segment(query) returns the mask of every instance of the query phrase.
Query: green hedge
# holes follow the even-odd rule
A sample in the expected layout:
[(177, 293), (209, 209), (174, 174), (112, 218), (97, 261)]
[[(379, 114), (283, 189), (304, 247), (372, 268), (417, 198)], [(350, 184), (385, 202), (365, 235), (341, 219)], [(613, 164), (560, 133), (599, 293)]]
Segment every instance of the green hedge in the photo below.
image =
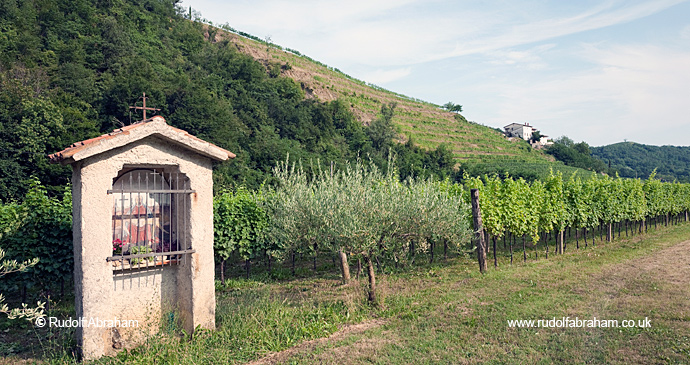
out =
[(0, 247), (6, 251), (8, 260), (23, 261), (38, 258), (40, 263), (25, 272), (10, 274), (0, 279), (0, 290), (9, 294), (32, 288), (48, 294), (53, 290), (71, 281), (74, 263), (73, 259), (72, 222), (72, 199), (70, 187), (66, 187), (62, 199), (49, 197), (45, 188), (36, 178), (31, 180), (28, 192), (21, 203), (12, 202), (0, 206)]

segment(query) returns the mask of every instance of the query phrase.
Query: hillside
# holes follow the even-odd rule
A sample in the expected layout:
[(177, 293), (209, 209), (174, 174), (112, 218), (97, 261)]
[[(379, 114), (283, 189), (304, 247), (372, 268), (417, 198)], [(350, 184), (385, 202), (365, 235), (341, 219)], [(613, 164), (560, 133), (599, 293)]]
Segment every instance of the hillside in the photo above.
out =
[(226, 43), (235, 47), (264, 65), (269, 73), (279, 73), (298, 82), (307, 97), (322, 101), (343, 100), (362, 124), (367, 125), (378, 116), (381, 105), (394, 102), (398, 105), (393, 121), (397, 128), (397, 142), (406, 142), (410, 137), (418, 147), (429, 150), (444, 144), (449, 146), (461, 170), (473, 175), (496, 173), (522, 177), (531, 180), (544, 177), (552, 169), (560, 171), (567, 175), (577, 172), (582, 175), (589, 175), (587, 171), (578, 168), (567, 166), (541, 151), (535, 150), (524, 141), (518, 140), (509, 141), (499, 130), (466, 120), (461, 114), (449, 112), (432, 103), (396, 93), (351, 77), (336, 68), (327, 66), (295, 50), (268, 43), (257, 37), (224, 25), (220, 28), (205, 25), (205, 38), (212, 43)]
[(376, 118), (382, 104), (394, 102), (398, 104), (398, 112), (393, 120), (399, 129), (399, 140), (404, 142), (410, 135), (416, 144), (427, 149), (435, 148), (443, 142), (450, 145), (455, 156), (462, 161), (488, 155), (543, 160), (551, 160), (539, 151), (534, 151), (519, 141), (508, 141), (503, 134), (495, 129), (467, 121), (462, 115), (445, 111), (440, 106), (410, 97), (398, 94), (353, 78), (334, 68), (329, 67), (300, 54), (294, 50), (283, 50), (281, 46), (260, 41), (256, 36), (251, 39), (223, 29), (207, 27), (205, 36), (213, 42), (227, 41), (237, 47), (240, 52), (250, 55), (270, 69), (274, 65), (282, 65), (281, 74), (297, 81), (308, 96), (323, 101), (343, 100), (350, 106), (359, 120), (366, 125)]
[(70, 167), (49, 164), (46, 156), (80, 140), (88, 139), (141, 120), (141, 114), (131, 112), (130, 106), (141, 105), (143, 92), (148, 96), (147, 105), (158, 108), (169, 123), (235, 153), (237, 158), (214, 167), (214, 186), (244, 185), (252, 189), (271, 179), (271, 169), (289, 154), (293, 161), (302, 160), (308, 169), (333, 162), (339, 164), (365, 157), (385, 169), (389, 150), (399, 156), (398, 163), (401, 178), (411, 174), (455, 178), (453, 155), (449, 148), (422, 149), (412, 144), (393, 143), (395, 133), (390, 120), (397, 112), (391, 105), (380, 105), (381, 114), (364, 127), (345, 102), (317, 100), (297, 82), (265, 66), (227, 42), (209, 42), (208, 27), (201, 23), (188, 21), (184, 11), (172, 2), (163, 0), (106, 2), (49, 0), (45, 1), (0, 2), (0, 188), (0, 201), (22, 199), (34, 175), (56, 195), (70, 179)]
[(618, 169), (621, 176), (626, 177), (640, 177), (644, 178), (648, 176), (656, 169), (658, 178), (671, 181), (675, 179), (684, 182), (690, 182), (690, 147), (666, 146), (658, 146), (646, 145), (633, 142), (623, 142), (600, 147), (591, 147), (592, 155), (608, 163), (610, 162), (612, 168)]
[(215, 187), (240, 184), (255, 188), (271, 178), (271, 169), (288, 154), (295, 160), (342, 163), (364, 157), (385, 169), (389, 150), (396, 155), (401, 179), (411, 174), (460, 180), (464, 173), (474, 174), (499, 172), (534, 179), (545, 175), (553, 167), (566, 173), (575, 169), (550, 161), (550, 157), (532, 149), (523, 141), (508, 142), (497, 130), (466, 121), (461, 115), (442, 111), (438, 106), (394, 93), (354, 79), (294, 51), (284, 52), (277, 47), (196, 21), (190, 21), (185, 10), (164, 0), (105, 2), (48, 0), (0, 3), (0, 187), (0, 200), (21, 199), (34, 175), (54, 193), (70, 181), (70, 168), (48, 164), (46, 155), (60, 150), (74, 142), (90, 138), (138, 121), (140, 116), (129, 111), (131, 106), (140, 105), (142, 92), (147, 94), (149, 106), (160, 108), (160, 112), (171, 124), (238, 154), (238, 158), (214, 168)]

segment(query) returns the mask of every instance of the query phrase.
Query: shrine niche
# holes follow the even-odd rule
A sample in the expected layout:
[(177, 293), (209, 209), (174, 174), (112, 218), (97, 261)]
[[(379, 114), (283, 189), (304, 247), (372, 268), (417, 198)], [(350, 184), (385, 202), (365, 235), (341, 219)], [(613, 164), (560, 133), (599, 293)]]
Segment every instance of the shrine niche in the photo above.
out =
[(174, 173), (159, 169), (132, 168), (124, 170), (115, 181), (110, 192), (113, 197), (112, 229), (113, 255), (108, 258), (116, 269), (144, 268), (178, 264), (189, 253), (193, 253), (188, 244), (184, 221), (188, 221), (186, 195), (195, 192), (189, 188), (189, 180), (178, 172)]
[(176, 318), (188, 334), (198, 328), (215, 329), (215, 304), (213, 238), (213, 196), (212, 163), (236, 157), (232, 153), (171, 126), (159, 115), (92, 139), (76, 143), (64, 150), (49, 156), (52, 162), (72, 165), (75, 304), (77, 317), (127, 321), (136, 320), (139, 327), (78, 328), (77, 337), (84, 359), (116, 354), (121, 349), (136, 346), (147, 336), (157, 331), (163, 318)]

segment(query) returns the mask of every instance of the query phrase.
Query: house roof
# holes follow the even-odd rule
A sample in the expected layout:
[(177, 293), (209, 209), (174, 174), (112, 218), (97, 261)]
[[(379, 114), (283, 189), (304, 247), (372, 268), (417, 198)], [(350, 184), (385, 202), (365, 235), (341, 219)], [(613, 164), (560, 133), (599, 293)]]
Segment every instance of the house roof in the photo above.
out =
[(515, 125), (521, 127), (528, 127), (534, 129), (534, 127), (529, 125), (528, 123), (511, 123), (511, 124), (504, 126), (504, 129)]
[(221, 161), (236, 157), (235, 154), (215, 145), (200, 139), (183, 130), (168, 125), (164, 118), (159, 115), (148, 119), (113, 131), (104, 135), (75, 143), (61, 151), (48, 156), (51, 162), (65, 164), (76, 162), (99, 154), (140, 140), (150, 136), (156, 136), (197, 153), (215, 160)]

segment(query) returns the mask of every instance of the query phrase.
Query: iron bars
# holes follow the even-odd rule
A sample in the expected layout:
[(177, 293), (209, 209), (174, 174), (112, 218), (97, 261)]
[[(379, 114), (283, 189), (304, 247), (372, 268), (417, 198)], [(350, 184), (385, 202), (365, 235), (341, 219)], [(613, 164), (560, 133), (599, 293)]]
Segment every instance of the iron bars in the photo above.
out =
[(186, 260), (188, 254), (195, 252), (192, 248), (188, 235), (189, 219), (188, 203), (189, 195), (196, 192), (189, 187), (189, 180), (184, 174), (159, 171), (147, 169), (135, 169), (126, 172), (116, 179), (112, 189), (106, 192), (113, 195), (112, 224), (112, 235), (113, 255), (105, 259), (113, 264), (114, 270), (137, 269), (178, 264), (182, 258)]

